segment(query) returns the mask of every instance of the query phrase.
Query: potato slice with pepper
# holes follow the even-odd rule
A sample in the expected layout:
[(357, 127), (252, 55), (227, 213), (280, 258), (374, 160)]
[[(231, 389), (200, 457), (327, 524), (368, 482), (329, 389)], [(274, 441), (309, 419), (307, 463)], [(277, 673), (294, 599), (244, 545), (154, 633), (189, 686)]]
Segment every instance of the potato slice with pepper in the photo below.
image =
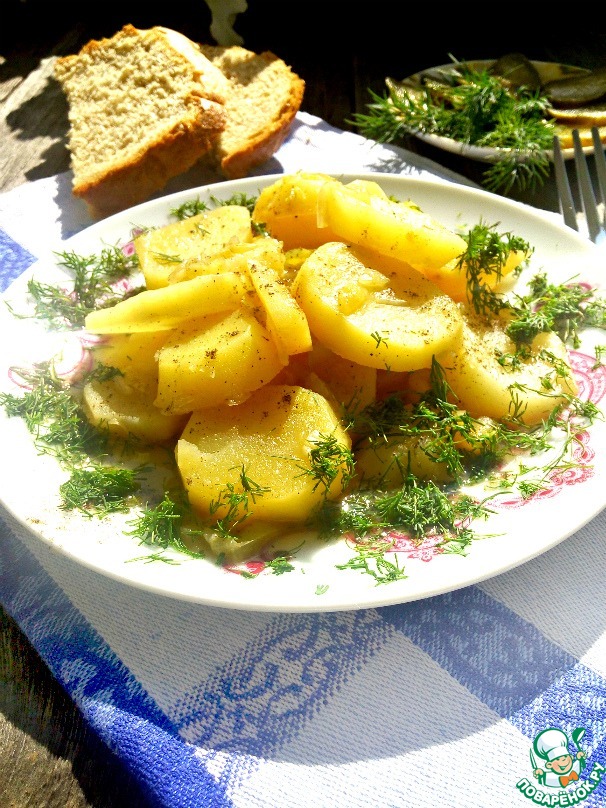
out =
[(398, 371), (407, 371), (431, 366), (433, 355), (449, 348), (458, 338), (462, 325), (461, 315), (456, 304), (421, 274), (403, 265), (399, 272), (387, 275), (363, 262), (354, 250), (339, 241), (318, 247), (302, 265), (293, 284), (293, 291), (307, 317), (313, 335), (334, 353), (361, 365)]
[(227, 272), (219, 274), (198, 276), (187, 281), (157, 289), (147, 290), (121, 301), (113, 306), (95, 310), (86, 316), (85, 327), (91, 332), (101, 334), (111, 334), (170, 330), (189, 320), (217, 312), (234, 310), (238, 308), (247, 295), (248, 283), (246, 276), (233, 272)]
[(158, 352), (158, 392), (155, 403), (164, 413), (187, 413), (198, 409), (242, 402), (255, 390), (271, 381), (284, 366), (285, 360), (268, 331), (247, 308), (223, 316), (209, 317), (173, 333), (170, 338)]
[[(193, 413), (178, 442), (176, 452), (177, 463), (192, 506), (203, 516), (230, 520), (230, 530), (237, 532), (239, 526), (248, 525), (250, 521), (304, 522), (314, 509), (326, 499), (333, 499), (340, 496), (349, 471), (350, 439), (325, 398), (302, 387), (270, 384), (255, 392), (246, 402), (234, 407), (220, 407)], [(327, 464), (313, 461), (319, 454), (330, 461), (331, 473), (325, 474)]]
[(266, 313), (267, 325), (276, 343), (286, 356), (310, 351), (312, 345), (311, 335), (306, 316), (283, 279), (285, 263), (285, 258), (281, 242), (270, 238), (265, 238), (256, 243), (243, 253), (245, 270)]
[(464, 322), (460, 340), (448, 350), (436, 357), (443, 368), (448, 383), (458, 399), (458, 403), (473, 416), (486, 416), (499, 421), (506, 421), (514, 417), (520, 419), (525, 425), (535, 425), (547, 418), (557, 404), (565, 402), (566, 396), (576, 394), (577, 387), (571, 371), (566, 346), (554, 332), (540, 333), (531, 343), (529, 355), (525, 358), (516, 352), (516, 345), (506, 333), (507, 322), (503, 319), (486, 319), (465, 308)]
[(186, 270), (190, 265), (206, 261), (232, 244), (250, 241), (253, 237), (250, 212), (245, 206), (233, 205), (225, 205), (159, 228), (149, 230), (134, 239), (134, 245), (148, 289), (156, 289), (168, 285), (171, 274), (178, 269)]
[(318, 223), (337, 234), (339, 239), (371, 249), (378, 253), (407, 263), (422, 273), (436, 270), (463, 254), (467, 245), (462, 237), (423, 211), (417, 206), (408, 202), (397, 202), (368, 188), (365, 184), (355, 182), (348, 184), (335, 182), (322, 184), (318, 197)]

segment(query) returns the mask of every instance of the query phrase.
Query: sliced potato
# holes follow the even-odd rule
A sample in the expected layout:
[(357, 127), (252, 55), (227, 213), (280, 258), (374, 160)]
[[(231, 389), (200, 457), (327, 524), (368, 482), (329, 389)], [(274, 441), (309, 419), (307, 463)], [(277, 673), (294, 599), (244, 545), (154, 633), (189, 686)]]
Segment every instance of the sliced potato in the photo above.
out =
[(186, 421), (186, 416), (162, 413), (153, 403), (152, 395), (144, 396), (141, 391), (128, 386), (120, 377), (105, 381), (94, 380), (85, 384), (83, 391), (82, 406), (87, 419), (96, 427), (107, 430), (113, 435), (121, 439), (126, 439), (133, 436), (147, 444), (166, 443), (181, 433)]
[(281, 177), (274, 183), (261, 191), (255, 205), (252, 215), (253, 222), (265, 225), (270, 235), (281, 241), (286, 251), (296, 248), (314, 248), (328, 241), (335, 239), (335, 234), (328, 228), (318, 226), (317, 215), (317, 203), (320, 190), (326, 183), (340, 184), (337, 180), (320, 173), (299, 172)]
[(267, 329), (246, 308), (224, 316), (209, 317), (191, 330), (176, 331), (158, 352), (158, 393), (155, 403), (164, 413), (187, 413), (204, 408), (242, 402), (255, 390), (271, 381), (282, 368), (285, 361)]
[(336, 354), (321, 344), (315, 344), (313, 349), (309, 355), (309, 365), (310, 371), (316, 374), (324, 383), (338, 404), (337, 411), (345, 417), (349, 414), (358, 412), (375, 401), (377, 392), (377, 368), (357, 364)]
[[(466, 309), (460, 342), (436, 358), (444, 370), (447, 381), (458, 398), (458, 403), (474, 417), (487, 416), (498, 421), (507, 421), (516, 415), (527, 425), (535, 425), (546, 419), (556, 405), (564, 400), (566, 394), (576, 394), (576, 385), (570, 369), (566, 347), (556, 334), (551, 332), (537, 335), (531, 346), (531, 356), (516, 367), (499, 362), (499, 357), (515, 355), (516, 346), (505, 332), (506, 324), (503, 320), (487, 320)], [(561, 376), (547, 354), (553, 355), (566, 374)]]
[(334, 182), (322, 185), (318, 198), (318, 215), (319, 223), (336, 233), (339, 239), (371, 249), (379, 253), (407, 263), (422, 273), (434, 271), (462, 255), (466, 248), (466, 243), (463, 238), (409, 202), (396, 202), (359, 184), (345, 184)]
[(125, 382), (132, 388), (151, 395), (152, 401), (156, 394), (158, 374), (156, 355), (157, 350), (164, 344), (170, 332), (159, 331), (142, 333), (110, 335), (101, 342), (94, 346), (91, 352), (95, 364), (119, 370)]
[(250, 212), (245, 206), (233, 205), (226, 205), (159, 228), (147, 231), (134, 240), (135, 249), (148, 289), (155, 289), (168, 285), (170, 276), (178, 269), (186, 268), (193, 264), (206, 262), (210, 258), (233, 244), (251, 241), (253, 237)]
[(266, 238), (255, 244), (255, 248), (248, 251), (244, 256), (245, 269), (256, 292), (266, 312), (268, 328), (271, 332), (276, 343), (286, 356), (305, 352), (310, 350), (312, 346), (311, 334), (305, 314), (287, 286), (283, 281), (285, 259), (281, 243), (274, 239)]
[(251, 491), (246, 503), (240, 502), (236, 507), (238, 519), (250, 514), (241, 525), (248, 525), (253, 520), (267, 520), (281, 522), (303, 522), (326, 497), (333, 499), (341, 494), (346, 464), (337, 464), (335, 478), (325, 487), (314, 474), (311, 452), (330, 437), (348, 453), (351, 441), (327, 401), (317, 394), (303, 388), (270, 384), (257, 391), (246, 402), (234, 407), (220, 407), (193, 413), (177, 445), (177, 463), (192, 506), (203, 516), (221, 520), (229, 513), (226, 495), (230, 487), (236, 495)]
[(172, 329), (190, 320), (218, 312), (232, 311), (240, 307), (249, 290), (247, 278), (239, 273), (227, 272), (221, 274), (200, 276), (184, 282), (156, 289), (147, 290), (124, 300), (111, 307), (96, 310), (87, 315), (84, 326), (93, 333), (106, 334), (161, 331)]
[(431, 366), (433, 355), (447, 349), (460, 333), (462, 321), (457, 305), (422, 275), (409, 267), (407, 273), (402, 269), (401, 274), (388, 276), (364, 264), (352, 249), (338, 241), (318, 247), (303, 264), (295, 281), (293, 291), (306, 315), (313, 335), (333, 352), (360, 365), (397, 371), (411, 370)]

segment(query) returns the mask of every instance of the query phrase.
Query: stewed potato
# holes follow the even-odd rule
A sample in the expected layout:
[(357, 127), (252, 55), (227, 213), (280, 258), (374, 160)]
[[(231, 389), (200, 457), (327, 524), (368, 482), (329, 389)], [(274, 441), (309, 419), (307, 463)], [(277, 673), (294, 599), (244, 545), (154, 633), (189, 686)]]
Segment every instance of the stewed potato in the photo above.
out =
[[(540, 424), (577, 392), (565, 345), (552, 330), (538, 335), (531, 344), (516, 345), (508, 335), (506, 315), (482, 317), (473, 308), (515, 280), (519, 266), (530, 254), (523, 239), (494, 240), (475, 261), (482, 228), (464, 237), (423, 212), (413, 202), (396, 202), (372, 179), (345, 183), (324, 174), (301, 172), (278, 179), (259, 194), (252, 216), (242, 205), (224, 207), (137, 237), (136, 248), (148, 286), (144, 292), (87, 316), (86, 327), (106, 337), (92, 350), (97, 372), (83, 387), (84, 410), (90, 421), (119, 437), (174, 445), (178, 471), (195, 516), (205, 520), (204, 537), (211, 552), (232, 561), (244, 560), (285, 531), (300, 531), (323, 505), (349, 492), (367, 497), (404, 490), (411, 480), (451, 486), (510, 446), (500, 430)], [(523, 315), (523, 306), (509, 309), (511, 317)], [(493, 310), (509, 305), (500, 297)]]
[[(324, 397), (302, 387), (269, 384), (255, 392), (246, 402), (235, 407), (221, 407), (193, 412), (177, 445), (176, 454), (178, 466), (191, 503), (199, 513), (219, 519), (229, 517), (237, 533), (239, 520), (268, 520), (282, 522), (304, 522), (314, 509), (326, 499), (334, 499), (342, 493), (348, 470), (346, 458), (352, 442)], [(344, 459), (336, 462), (334, 475), (324, 481), (313, 461), (313, 452), (332, 441), (344, 450)]]
[(345, 184), (333, 182), (322, 184), (318, 198), (318, 223), (335, 232), (340, 240), (371, 249), (377, 253), (403, 261), (422, 273), (434, 272), (463, 254), (467, 245), (462, 237), (427, 214), (413, 203), (393, 201), (385, 195), (371, 190), (365, 185), (358, 183)]
[(314, 248), (328, 241), (335, 239), (336, 235), (329, 227), (319, 225), (317, 215), (318, 198), (322, 187), (327, 183), (341, 183), (325, 174), (317, 173), (299, 172), (293, 175), (286, 175), (261, 191), (252, 212), (252, 221), (265, 226), (270, 235), (282, 242), (285, 250), (296, 248)]
[(448, 349), (458, 338), (462, 323), (461, 316), (455, 303), (422, 275), (409, 267), (402, 267), (400, 273), (387, 275), (361, 261), (353, 249), (340, 242), (331, 242), (316, 249), (303, 264), (293, 285), (293, 291), (307, 317), (313, 335), (336, 354), (362, 365), (396, 371), (407, 371), (431, 366), (433, 355)]
[(249, 290), (248, 280), (246, 276), (235, 272), (224, 273), (195, 277), (190, 280), (160, 288), (147, 290), (124, 300), (111, 307), (99, 309), (90, 313), (86, 318), (85, 327), (93, 333), (106, 334), (159, 331), (172, 329), (187, 321), (218, 312), (236, 310), (241, 306)]
[(220, 315), (204, 319), (193, 327), (173, 332), (170, 339), (158, 350), (158, 390), (155, 404), (164, 413), (186, 413), (201, 409), (242, 402), (255, 390), (270, 382), (282, 368), (286, 361), (267, 330), (248, 309), (242, 309), (225, 316)]
[(551, 411), (569, 395), (576, 394), (576, 385), (570, 367), (566, 347), (560, 338), (553, 332), (541, 333), (532, 341), (528, 358), (519, 357), (513, 366), (510, 360), (516, 353), (516, 346), (506, 332), (507, 321), (497, 318), (487, 319), (476, 314), (468, 309), (464, 309), (463, 330), (458, 343), (437, 356), (450, 386), (456, 395), (461, 406), (474, 416), (487, 416), (501, 422), (516, 417), (527, 425), (536, 424), (547, 418)]
[(171, 274), (177, 270), (191, 268), (198, 263), (203, 263), (224, 250), (230, 245), (249, 241), (253, 238), (250, 213), (247, 207), (236, 205), (228, 205), (205, 211), (189, 218), (155, 229), (148, 230), (134, 239), (134, 245), (146, 283), (147, 289), (156, 289), (169, 284)]
[(186, 418), (182, 414), (162, 413), (154, 404), (153, 397), (149, 391), (145, 393), (127, 385), (121, 377), (105, 380), (92, 380), (84, 385), (82, 397), (83, 407), (86, 417), (92, 424), (118, 438), (127, 440), (133, 437), (145, 444), (166, 443), (180, 434), (185, 424)]

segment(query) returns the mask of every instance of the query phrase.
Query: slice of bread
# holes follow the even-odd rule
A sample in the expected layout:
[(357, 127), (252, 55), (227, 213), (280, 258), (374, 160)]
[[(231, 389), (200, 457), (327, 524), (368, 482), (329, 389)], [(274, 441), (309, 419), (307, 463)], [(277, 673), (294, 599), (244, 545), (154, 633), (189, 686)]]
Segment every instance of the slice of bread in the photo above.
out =
[(217, 46), (201, 44), (201, 51), (230, 81), (230, 90), (225, 103), (227, 118), (226, 126), (205, 158), (214, 162), (226, 178), (233, 179), (244, 177), (256, 166), (266, 161), (276, 152), (286, 137), (302, 102), (305, 83), (284, 61), (269, 51), (257, 54), (240, 46)]
[(164, 187), (167, 181), (185, 171), (209, 150), (226, 125), (225, 101), (234, 95), (231, 83), (192, 41), (176, 31), (158, 26), (143, 31), (128, 24), (111, 38), (90, 41), (78, 54), (59, 58), (55, 65), (55, 74), (68, 100), (70, 129), (68, 142), (74, 176), (72, 193), (85, 201), (93, 218), (100, 218), (145, 200)]

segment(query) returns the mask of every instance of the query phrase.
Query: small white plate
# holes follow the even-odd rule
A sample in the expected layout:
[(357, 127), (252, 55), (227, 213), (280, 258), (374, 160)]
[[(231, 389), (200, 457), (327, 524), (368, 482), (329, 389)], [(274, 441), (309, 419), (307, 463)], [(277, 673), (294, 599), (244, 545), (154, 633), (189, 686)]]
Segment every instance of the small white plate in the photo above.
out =
[[(488, 163), (495, 163), (507, 153), (508, 149), (480, 147), (475, 145), (463, 143), (454, 139), (434, 134), (416, 132), (415, 137), (435, 147), (451, 153)], [(536, 69), (543, 84), (548, 82), (575, 75), (581, 75), (590, 72), (583, 68), (556, 63), (539, 61), (530, 62)], [(452, 73), (458, 65), (451, 63), (423, 70), (404, 79), (405, 83), (418, 88), (423, 88), (423, 76), (430, 74), (438, 75)], [(497, 60), (468, 60), (464, 64), (472, 70), (480, 71), (489, 69)], [(567, 143), (571, 142), (573, 127), (560, 122), (561, 135)], [(570, 146), (564, 146), (561, 151), (565, 160), (574, 157), (574, 148)], [(593, 145), (583, 145), (583, 152), (588, 155), (593, 153)]]
[[(554, 547), (596, 516), (606, 504), (606, 426), (598, 420), (575, 449), (575, 465), (553, 475), (548, 489), (526, 502), (512, 492), (495, 500), (493, 517), (478, 524), (467, 556), (439, 553), (430, 539), (417, 549), (404, 543), (391, 559), (405, 568), (407, 579), (377, 585), (373, 577), (358, 570), (337, 569), (356, 554), (343, 540), (306, 546), (293, 559), (294, 570), (277, 576), (271, 569), (251, 565), (248, 577), (219, 567), (209, 560), (184, 557), (175, 552), (165, 554), (177, 563), (144, 560), (153, 551), (125, 532), (133, 515), (112, 517), (102, 521), (59, 509), (59, 486), (67, 477), (52, 458), (38, 455), (22, 420), (10, 417), (0, 407), (0, 496), (15, 530), (44, 543), (89, 568), (132, 586), (175, 598), (237, 609), (295, 612), (353, 609), (412, 601), (460, 588), (504, 572)], [(482, 220), (525, 238), (535, 249), (529, 273), (545, 270), (555, 283), (575, 277), (594, 284), (599, 280), (598, 248), (550, 215), (482, 190), (441, 182), (378, 173), (361, 177), (379, 182), (390, 196), (411, 200), (450, 227), (471, 227)], [(274, 175), (207, 186), (151, 201), (100, 222), (64, 242), (58, 250), (91, 256), (104, 246), (128, 243), (133, 226), (158, 226), (170, 221), (170, 210), (189, 199), (229, 199), (235, 192), (253, 196), (278, 178)], [(0, 391), (17, 393), (9, 368), (51, 357), (65, 343), (62, 334), (48, 334), (36, 320), (15, 318), (6, 305), (0, 306)], [(592, 369), (595, 348), (603, 334), (588, 332), (573, 358), (582, 396), (589, 397), (602, 409), (606, 404), (606, 368)], [(46, 283), (66, 280), (51, 254), (22, 275), (3, 296), (16, 312), (32, 311), (26, 282), (33, 277)], [(548, 456), (532, 458), (535, 465), (548, 462)], [(354, 175), (338, 175), (344, 181), (355, 179)]]

